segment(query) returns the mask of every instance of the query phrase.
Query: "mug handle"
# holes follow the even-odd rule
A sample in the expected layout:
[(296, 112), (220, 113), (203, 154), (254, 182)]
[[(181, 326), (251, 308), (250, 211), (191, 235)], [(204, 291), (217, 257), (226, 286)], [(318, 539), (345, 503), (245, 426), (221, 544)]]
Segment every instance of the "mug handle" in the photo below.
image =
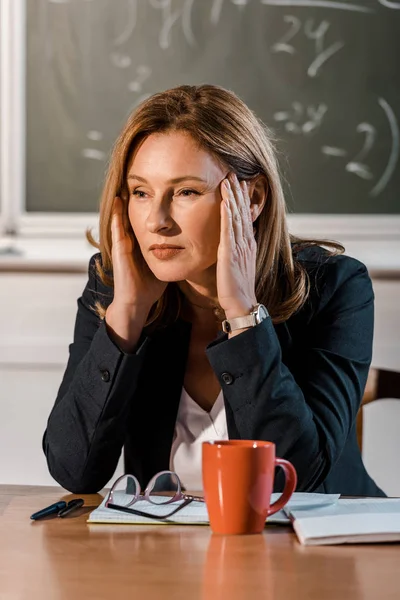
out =
[(287, 504), (296, 488), (297, 482), (297, 474), (295, 469), (293, 465), (288, 461), (280, 458), (275, 458), (275, 466), (280, 466), (283, 470), (285, 474), (285, 486), (281, 496), (271, 505), (266, 516), (270, 516), (283, 508)]

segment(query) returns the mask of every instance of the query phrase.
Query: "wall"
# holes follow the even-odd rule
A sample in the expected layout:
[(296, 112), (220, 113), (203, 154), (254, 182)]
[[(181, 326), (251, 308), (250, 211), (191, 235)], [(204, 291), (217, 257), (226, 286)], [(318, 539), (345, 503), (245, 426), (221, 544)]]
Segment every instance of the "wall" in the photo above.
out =
[(87, 278), (85, 273), (43, 274), (2, 272), (0, 276), (0, 329), (2, 333), (0, 343), (0, 376), (1, 380), (0, 415), (0, 483), (46, 485), (55, 483), (48, 472), (41, 446), (42, 437), (48, 416), (56, 396), (68, 357), (68, 346), (72, 339), (76, 308), (76, 300), (82, 292)]

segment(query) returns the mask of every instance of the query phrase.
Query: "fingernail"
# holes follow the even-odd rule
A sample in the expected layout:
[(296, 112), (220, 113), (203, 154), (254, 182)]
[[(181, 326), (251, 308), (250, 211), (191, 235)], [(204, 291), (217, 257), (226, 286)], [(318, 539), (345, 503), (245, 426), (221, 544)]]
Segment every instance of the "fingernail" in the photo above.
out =
[(223, 182), (226, 189), (229, 190), (230, 188), (230, 183), (228, 179), (225, 179)]

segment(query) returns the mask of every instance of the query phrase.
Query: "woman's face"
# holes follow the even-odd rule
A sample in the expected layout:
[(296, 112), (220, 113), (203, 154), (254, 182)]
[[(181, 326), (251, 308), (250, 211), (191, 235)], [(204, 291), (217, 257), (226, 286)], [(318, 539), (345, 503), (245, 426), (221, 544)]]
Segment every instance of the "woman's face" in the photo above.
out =
[[(197, 280), (198, 276), (215, 265), (220, 236), (220, 204), (222, 199), (219, 185), (229, 172), (220, 165), (211, 154), (199, 148), (191, 136), (183, 132), (170, 132), (172, 133), (153, 134), (146, 138), (133, 155), (128, 171), (127, 181), (129, 192), (129, 219), (144, 258), (151, 270), (158, 279), (164, 281)], [(179, 247), (179, 249), (150, 249), (154, 245), (166, 245)]]

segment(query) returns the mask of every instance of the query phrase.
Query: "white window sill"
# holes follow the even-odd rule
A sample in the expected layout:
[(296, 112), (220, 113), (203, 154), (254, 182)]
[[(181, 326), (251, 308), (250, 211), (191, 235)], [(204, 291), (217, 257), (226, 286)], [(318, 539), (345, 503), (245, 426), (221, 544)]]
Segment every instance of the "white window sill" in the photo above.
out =
[(98, 251), (84, 239), (61, 238), (56, 239), (20, 238), (8, 238), (2, 237), (0, 241), (0, 271), (54, 271), (83, 272), (87, 271), (89, 258)]

